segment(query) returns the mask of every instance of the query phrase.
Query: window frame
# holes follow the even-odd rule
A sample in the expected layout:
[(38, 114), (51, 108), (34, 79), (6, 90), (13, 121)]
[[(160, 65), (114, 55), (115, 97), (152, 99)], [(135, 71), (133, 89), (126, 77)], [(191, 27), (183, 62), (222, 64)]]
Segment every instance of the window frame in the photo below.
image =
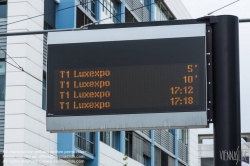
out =
[(4, 66), (3, 72), (0, 72), (0, 76), (3, 76), (4, 80), (3, 81), (3, 89), (1, 93), (0, 91), (0, 95), (1, 95), (2, 92), (3, 94), (3, 98), (2, 96), (3, 100), (2, 101), (0, 96), (0, 98), (0, 102), (5, 101), (6, 93), (6, 62), (4, 60), (0, 60), (0, 63), (3, 62)]

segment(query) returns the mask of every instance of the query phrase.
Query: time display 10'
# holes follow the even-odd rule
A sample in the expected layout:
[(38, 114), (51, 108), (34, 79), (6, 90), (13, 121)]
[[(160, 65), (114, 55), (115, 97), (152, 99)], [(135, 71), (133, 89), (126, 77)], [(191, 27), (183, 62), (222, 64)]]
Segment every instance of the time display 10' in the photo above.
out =
[[(78, 115), (94, 115), (144, 113), (179, 112), (196, 111), (205, 110), (206, 95), (204, 43), (195, 50), (190, 44), (199, 45), (205, 38), (196, 38), (189, 38), (178, 41), (178, 39), (169, 39), (161, 40), (161, 45), (158, 44), (157, 40), (133, 41), (129, 41), (117, 42), (91, 43), (68, 45), (63, 46), (57, 45), (48, 46), (51, 55), (57, 55), (52, 53), (62, 49), (61, 54), (57, 59), (51, 57), (48, 66), (49, 71), (48, 76), (48, 93), (48, 108), (53, 115), (65, 115), (69, 114)], [(66, 50), (79, 50), (72, 53)], [(182, 49), (178, 49), (177, 45), (182, 45)], [(148, 44), (155, 48), (146, 47)], [(69, 59), (62, 62), (60, 59)], [(100, 50), (94, 48), (94, 46), (100, 48)], [(122, 47), (126, 44), (127, 48)], [(135, 44), (138, 47), (134, 48)]]

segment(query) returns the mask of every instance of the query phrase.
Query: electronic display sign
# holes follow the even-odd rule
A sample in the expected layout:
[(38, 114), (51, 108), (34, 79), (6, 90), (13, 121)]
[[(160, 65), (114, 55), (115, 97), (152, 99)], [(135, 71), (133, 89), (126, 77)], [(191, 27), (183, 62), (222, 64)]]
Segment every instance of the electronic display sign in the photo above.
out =
[[(148, 116), (153, 114), (160, 115), (170, 113), (173, 115), (176, 113), (195, 113), (202, 112), (206, 114), (206, 73), (205, 36), (169, 37), (155, 38), (139, 38), (127, 39), (129, 35), (125, 36), (125, 40), (119, 39), (118, 41), (119, 36), (114, 37), (117, 39), (109, 39), (107, 33), (105, 36), (105, 30), (88, 30), (85, 32), (76, 32), (78, 34), (83, 33), (100, 32), (100, 38), (81, 42), (81, 39), (73, 39), (74, 42), (50, 44), (48, 46), (47, 97), (47, 118), (53, 117), (54, 118), (70, 117), (79, 119), (79, 117), (92, 118), (98, 116), (96, 123), (100, 122), (100, 118), (105, 119), (110, 122), (114, 116), (120, 115), (128, 118), (127, 122), (132, 121), (130, 116), (141, 115), (143, 122), (143, 116)], [(99, 128), (91, 127), (80, 128), (75, 125), (75, 130), (90, 131), (113, 130), (137, 128), (150, 128), (150, 126), (144, 125), (140, 127), (116, 127), (107, 127), (102, 121)], [(50, 41), (53, 36), (58, 36), (57, 32), (48, 37)], [(123, 31), (125, 28), (117, 28), (116, 31)], [(152, 126), (152, 128), (158, 128), (163, 126)], [(53, 131), (61, 131), (60, 129), (48, 130)], [(204, 119), (199, 114), (199, 120)], [(205, 28), (203, 24), (198, 26)], [(72, 125), (74, 121), (67, 123)], [(76, 43), (74, 40), (80, 40)], [(61, 124), (63, 120), (59, 120)]]

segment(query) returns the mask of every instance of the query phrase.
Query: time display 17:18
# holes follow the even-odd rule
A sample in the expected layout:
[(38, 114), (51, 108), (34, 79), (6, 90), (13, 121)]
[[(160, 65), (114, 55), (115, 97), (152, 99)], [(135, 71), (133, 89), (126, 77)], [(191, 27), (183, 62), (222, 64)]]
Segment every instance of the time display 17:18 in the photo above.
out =
[(188, 64), (186, 67), (186, 71), (184, 71), (188, 73), (183, 76), (182, 77), (182, 81), (183, 79), (182, 85), (184, 82), (184, 86), (173, 86), (169, 89), (170, 91), (171, 96), (170, 101), (172, 106), (183, 105), (193, 105), (198, 101), (194, 101), (194, 92), (196, 93), (197, 91), (198, 77), (198, 64)]

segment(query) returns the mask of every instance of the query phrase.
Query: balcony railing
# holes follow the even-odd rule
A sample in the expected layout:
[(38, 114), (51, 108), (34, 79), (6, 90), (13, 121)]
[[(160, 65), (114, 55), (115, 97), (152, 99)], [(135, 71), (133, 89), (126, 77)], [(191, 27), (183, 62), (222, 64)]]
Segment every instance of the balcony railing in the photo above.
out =
[(118, 4), (115, 4), (117, 3), (111, 0), (109, 1), (105, 0), (101, 0), (101, 1), (103, 5), (101, 5), (102, 7), (102, 11), (109, 17), (113, 17), (111, 18), (114, 23), (120, 23), (120, 17), (119, 19), (117, 8)]
[(188, 155), (187, 157), (188, 153), (188, 146), (183, 143), (179, 140), (178, 143), (178, 157), (182, 160), (187, 163), (188, 161), (187, 162), (188, 159)]
[(86, 133), (81, 133), (77, 132), (79, 133), (75, 133), (75, 147), (79, 149), (80, 150), (84, 151), (92, 155), (94, 155), (94, 144), (93, 140), (90, 140), (86, 139)]
[(164, 148), (173, 154), (174, 154), (174, 136), (169, 132), (165, 130), (155, 130), (155, 142), (156, 142)]
[(85, 11), (83, 12), (87, 15), (91, 15), (95, 20), (96, 18), (96, 13), (97, 9), (96, 0), (91, 0), (91, 2), (90, 2), (87, 0), (80, 0), (78, 1), (82, 4), (81, 5)]
[[(1, 46), (0, 51), (0, 58), (5, 58), (6, 45), (7, 41), (7, 37), (5, 36), (1, 37), (0, 38), (0, 48)], [(7, 28), (6, 23), (7, 25), (7, 19), (5, 18), (0, 18), (0, 33), (5, 33), (7, 32)]]
[(48, 48), (47, 43), (47, 35), (43, 35), (43, 68), (46, 72), (47, 64), (47, 52)]
[(130, 12), (136, 17), (134, 18), (139, 19), (136, 21), (143, 22), (150, 21), (150, 13), (148, 9), (146, 8), (148, 7), (143, 7), (144, 5), (139, 1), (141, 0), (125, 0), (125, 4), (129, 11), (130, 10), (134, 10)]

